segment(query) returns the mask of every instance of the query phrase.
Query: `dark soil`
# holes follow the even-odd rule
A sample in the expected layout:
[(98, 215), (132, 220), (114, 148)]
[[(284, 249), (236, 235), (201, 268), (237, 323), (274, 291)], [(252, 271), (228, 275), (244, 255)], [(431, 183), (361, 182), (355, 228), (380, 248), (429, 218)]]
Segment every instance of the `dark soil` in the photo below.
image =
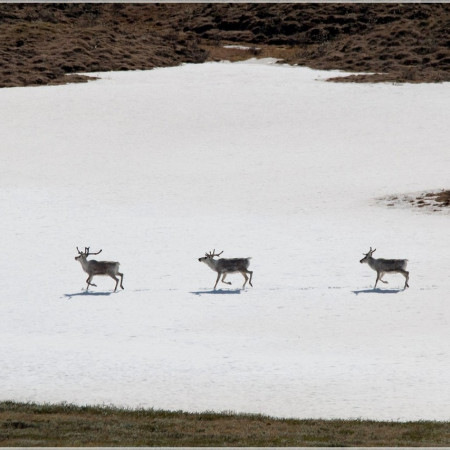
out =
[(403, 207), (406, 205), (413, 208), (419, 208), (426, 212), (439, 213), (441, 212), (446, 214), (449, 212), (450, 204), (450, 190), (440, 190), (417, 193), (402, 194), (392, 195), (378, 199), (378, 203), (384, 204), (385, 206), (392, 207)]
[(413, 203), (419, 207), (431, 206), (440, 208), (444, 207), (446, 208), (450, 207), (450, 190), (443, 190), (440, 192), (433, 192), (427, 193), (417, 197)]
[[(84, 81), (85, 77), (73, 74), (95, 71), (150, 69), (156, 67), (174, 66), (184, 62), (197, 63), (226, 57), (233, 60), (256, 56), (272, 56), (280, 58), (291, 64), (298, 64), (321, 69), (341, 69), (346, 71), (376, 73), (376, 75), (355, 75), (338, 81), (364, 81), (429, 82), (450, 81), (450, 4), (194, 4), (0, 4), (0, 87), (67, 83), (67, 74), (72, 74), (71, 81)], [(226, 50), (222, 47), (226, 42), (251, 46), (249, 51)]]
[(435, 195), (434, 197), (435, 201), (439, 203), (443, 206), (450, 206), (450, 191), (448, 190), (446, 191), (442, 191), (442, 192)]

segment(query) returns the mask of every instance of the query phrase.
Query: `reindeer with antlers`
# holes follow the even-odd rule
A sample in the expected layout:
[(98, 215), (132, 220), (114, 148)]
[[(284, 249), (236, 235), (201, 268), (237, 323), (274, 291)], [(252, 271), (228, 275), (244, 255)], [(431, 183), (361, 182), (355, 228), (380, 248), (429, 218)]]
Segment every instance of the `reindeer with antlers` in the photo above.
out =
[(371, 268), (377, 272), (377, 276), (374, 288), (375, 290), (378, 281), (382, 281), (384, 283), (389, 283), (382, 279), (385, 273), (398, 273), (402, 274), (405, 278), (405, 283), (404, 288), (409, 287), (408, 283), (409, 277), (409, 272), (405, 270), (407, 265), (408, 259), (385, 259), (379, 258), (377, 259), (372, 257), (373, 253), (377, 250), (370, 247), (369, 252), (364, 254), (364, 258), (360, 260), (360, 263), (367, 263)]
[[(224, 258), (214, 259), (214, 257), (219, 257), (223, 252), (223, 251), (216, 255), (214, 249), (213, 252), (205, 253), (205, 257), (202, 257), (197, 260), (204, 263), (218, 274), (214, 288), (215, 291), (221, 275), (223, 283), (231, 285), (231, 282), (225, 281), (226, 276), (230, 273), (234, 273), (239, 272), (244, 276), (245, 280), (243, 287), (244, 290), (247, 280), (253, 288), (251, 281), (253, 272), (248, 270), (249, 263), (250, 258)], [(248, 273), (250, 277), (247, 276)]]
[(112, 277), (116, 282), (114, 292), (116, 292), (119, 281), (116, 275), (120, 275), (120, 287), (124, 289), (122, 282), (123, 282), (123, 274), (119, 272), (119, 267), (120, 263), (118, 262), (87, 260), (87, 257), (91, 255), (98, 255), (102, 250), (94, 253), (90, 253), (90, 247), (86, 247), (84, 252), (80, 251), (77, 246), (77, 250), (79, 254), (75, 259), (79, 261), (84, 271), (89, 275), (86, 281), (87, 285), (86, 291), (88, 291), (89, 286), (97, 286), (91, 282), (93, 276), (100, 275), (106, 275)]

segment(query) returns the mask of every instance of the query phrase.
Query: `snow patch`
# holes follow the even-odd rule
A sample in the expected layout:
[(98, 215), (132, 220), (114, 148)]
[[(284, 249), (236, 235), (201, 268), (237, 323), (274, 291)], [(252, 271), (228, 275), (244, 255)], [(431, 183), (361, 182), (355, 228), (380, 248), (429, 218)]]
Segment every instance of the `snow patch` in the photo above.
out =
[[(378, 208), (370, 201), (397, 192), (417, 192), (448, 183), (449, 149), (448, 117), (441, 112), (450, 110), (447, 83), (409, 86), (319, 83), (316, 79), (332, 73), (257, 61), (234, 64), (211, 63), (145, 71), (96, 74), (102, 78), (92, 83), (0, 90), (2, 137), (0, 153), (0, 199), (2, 242), (0, 301), (1, 400), (120, 405), (194, 411), (225, 410), (304, 418), (369, 418), (381, 420), (447, 420), (450, 415), (450, 325), (450, 256), (444, 240), (448, 233), (448, 216), (403, 208)], [(252, 256), (253, 288), (241, 290), (242, 276), (229, 275), (232, 286), (213, 292), (216, 275), (197, 260), (209, 249), (224, 250), (223, 257)], [(76, 246), (103, 249), (102, 259), (120, 261), (126, 290), (113, 294), (114, 281), (99, 277), (91, 293), (84, 293), (86, 275), (76, 260)], [(371, 245), (382, 258), (409, 258), (410, 288), (402, 292), (402, 276), (391, 275), (388, 286), (373, 291), (374, 271), (358, 262)]]
[(238, 45), (223, 45), (223, 48), (231, 49), (246, 50), (260, 50), (260, 47), (253, 47)]

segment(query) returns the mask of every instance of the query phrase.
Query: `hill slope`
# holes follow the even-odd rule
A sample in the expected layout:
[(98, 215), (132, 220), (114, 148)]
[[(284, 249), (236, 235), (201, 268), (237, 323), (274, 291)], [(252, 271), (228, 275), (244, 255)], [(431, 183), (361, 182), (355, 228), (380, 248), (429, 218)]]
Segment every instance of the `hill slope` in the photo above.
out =
[[(184, 62), (201, 62), (223, 58), (222, 43), (237, 43), (260, 47), (263, 56), (280, 56), (288, 62), (323, 69), (342, 69), (347, 71), (383, 73), (372, 77), (360, 76), (346, 78), (352, 81), (419, 81), (424, 82), (450, 80), (450, 5), (444, 4), (238, 4), (1, 4), (0, 11), (0, 87), (51, 84), (68, 82), (66, 75), (92, 71), (133, 70), (177, 65)], [(228, 51), (225, 58), (248, 57), (244, 52)], [(82, 81), (84, 77), (72, 75), (71, 81)]]

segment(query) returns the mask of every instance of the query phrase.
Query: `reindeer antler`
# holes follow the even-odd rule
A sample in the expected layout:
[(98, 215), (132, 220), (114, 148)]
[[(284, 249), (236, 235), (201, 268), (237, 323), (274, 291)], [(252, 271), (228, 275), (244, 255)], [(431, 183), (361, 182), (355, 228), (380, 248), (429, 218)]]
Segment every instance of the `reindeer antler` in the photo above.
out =
[(83, 252), (78, 249), (78, 247), (76, 247), (79, 254), (84, 254), (86, 257), (90, 255), (95, 255), (99, 254), (102, 250), (102, 249), (95, 253), (90, 253), (90, 247), (85, 247), (85, 251)]
[(102, 253), (102, 249), (101, 249), (97, 252), (93, 253), (89, 253), (91, 252), (89, 251), (90, 247), (86, 247), (87, 250), (86, 255), (87, 256), (94, 255), (98, 255), (101, 251)]
[(204, 254), (208, 257), (211, 257), (212, 258), (216, 256), (218, 257), (219, 256), (223, 253), (223, 251), (217, 254), (215, 254), (215, 248), (212, 252), (206, 253)]

